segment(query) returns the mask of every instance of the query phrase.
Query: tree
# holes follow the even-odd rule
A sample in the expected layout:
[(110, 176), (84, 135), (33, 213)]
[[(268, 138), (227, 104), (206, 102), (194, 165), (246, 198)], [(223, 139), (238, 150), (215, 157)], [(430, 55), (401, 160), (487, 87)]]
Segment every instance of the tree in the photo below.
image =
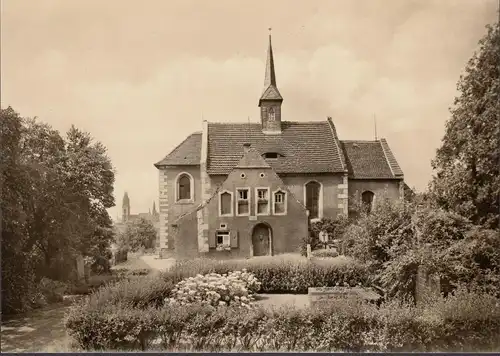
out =
[(436, 173), (430, 185), (430, 193), (435, 204), (448, 210), (454, 211), (470, 219), (476, 224), (495, 229), (499, 229), (500, 199), (500, 84), (499, 74), (500, 52), (500, 38), (499, 23), (487, 27), (488, 31), (484, 38), (479, 42), (479, 49), (468, 62), (464, 75), (460, 77), (457, 87), (460, 94), (455, 100), (442, 142), (432, 165)]
[(157, 231), (153, 224), (149, 221), (143, 218), (135, 220), (128, 224), (125, 230), (121, 235), (119, 239), (118, 243), (123, 249), (123, 247), (127, 248), (132, 251), (136, 251), (142, 248), (147, 249), (154, 248), (157, 236)]
[(113, 237), (110, 217), (105, 209), (114, 205), (113, 195), (114, 171), (102, 143), (93, 143), (90, 135), (73, 128), (69, 131), (66, 139), (48, 125), (35, 119), (22, 118), (11, 107), (1, 110), (0, 122), (2, 149), (1, 161), (2, 167), (1, 181), (2, 185), (2, 310), (8, 312), (24, 310), (32, 295), (32, 287), (43, 277), (60, 280), (69, 279), (76, 254), (93, 255), (103, 255)]

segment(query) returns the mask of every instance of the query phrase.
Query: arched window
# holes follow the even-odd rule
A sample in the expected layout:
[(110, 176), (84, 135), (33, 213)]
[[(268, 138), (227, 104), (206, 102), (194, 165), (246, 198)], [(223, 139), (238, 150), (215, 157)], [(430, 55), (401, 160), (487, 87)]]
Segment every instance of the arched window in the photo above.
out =
[(315, 181), (310, 181), (305, 186), (305, 202), (306, 208), (309, 212), (309, 219), (316, 219), (321, 217), (320, 211), (321, 189), (321, 184)]
[(177, 200), (190, 200), (193, 198), (192, 195), (192, 177), (186, 173), (185, 173), (178, 175), (177, 184)]
[(219, 215), (222, 216), (228, 216), (233, 215), (232, 208), (233, 200), (232, 202), (233, 197), (231, 192), (225, 191), (219, 193), (219, 207), (220, 207), (219, 211)]
[(368, 213), (370, 213), (373, 207), (374, 195), (374, 193), (370, 191), (364, 191), (362, 194), (362, 201), (363, 205)]
[(273, 108), (271, 108), (273, 107), (269, 108), (268, 113), (268, 120), (271, 121), (275, 121), (275, 112)]

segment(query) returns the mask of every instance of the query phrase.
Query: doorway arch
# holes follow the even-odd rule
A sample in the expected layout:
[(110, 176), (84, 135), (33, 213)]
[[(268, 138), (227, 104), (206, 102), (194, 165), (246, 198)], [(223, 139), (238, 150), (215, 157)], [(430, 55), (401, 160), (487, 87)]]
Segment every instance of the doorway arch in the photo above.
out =
[(266, 223), (258, 223), (253, 227), (252, 232), (252, 238), (253, 256), (265, 256), (272, 255), (272, 230), (271, 226)]

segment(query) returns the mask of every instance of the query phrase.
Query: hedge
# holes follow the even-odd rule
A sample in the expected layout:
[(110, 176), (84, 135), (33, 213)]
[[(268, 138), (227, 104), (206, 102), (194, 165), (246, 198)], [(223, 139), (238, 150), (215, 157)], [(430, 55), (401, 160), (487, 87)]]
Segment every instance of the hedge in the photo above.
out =
[(206, 259), (197, 259), (188, 261), (179, 262), (170, 270), (163, 274), (164, 279), (176, 283), (188, 277), (193, 277), (199, 274), (217, 273), (222, 274), (245, 269), (253, 274), (261, 283), (261, 293), (307, 294), (309, 287), (332, 287), (338, 285), (347, 285), (352, 286), (361, 285), (368, 286), (368, 273), (364, 265), (348, 260), (342, 263), (333, 263), (329, 261), (311, 261), (267, 260), (222, 261)]
[(341, 301), (328, 307), (303, 309), (285, 308), (270, 310), (258, 308), (243, 311), (234, 307), (219, 307), (195, 306), (188, 308), (157, 307), (143, 304), (141, 308), (125, 303), (109, 303), (98, 309), (83, 305), (79, 305), (71, 310), (66, 324), (71, 334), (84, 350), (117, 350), (207, 351), (344, 351), (348, 352), (377, 351), (500, 351), (500, 305), (498, 299), (487, 295), (477, 295), (461, 291), (446, 300), (440, 298), (422, 309), (388, 302), (380, 308), (350, 300)]

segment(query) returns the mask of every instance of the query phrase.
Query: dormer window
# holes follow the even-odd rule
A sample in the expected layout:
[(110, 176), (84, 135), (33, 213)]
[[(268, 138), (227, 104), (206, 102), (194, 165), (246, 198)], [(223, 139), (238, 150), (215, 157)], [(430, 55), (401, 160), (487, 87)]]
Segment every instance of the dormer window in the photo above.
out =
[(279, 153), (275, 152), (267, 152), (264, 154), (264, 158), (269, 159), (276, 159), (280, 156)]

